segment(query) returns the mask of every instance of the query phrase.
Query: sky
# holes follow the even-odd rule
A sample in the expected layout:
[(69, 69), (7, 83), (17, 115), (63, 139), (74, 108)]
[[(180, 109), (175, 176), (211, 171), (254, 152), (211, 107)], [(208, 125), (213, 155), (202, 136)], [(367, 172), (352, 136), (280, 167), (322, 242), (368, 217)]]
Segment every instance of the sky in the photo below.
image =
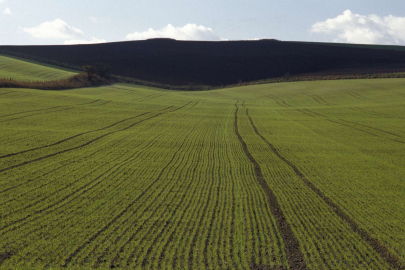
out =
[(181, 40), (205, 40), (210, 41), (233, 40), (276, 39), (288, 41), (340, 42), (349, 43), (405, 45), (405, 1), (401, 0), (371, 1), (367, 0), (342, 0), (338, 1), (326, 0), (220, 0), (165, 0), (119, 0), (115, 1), (101, 0), (72, 0), (66, 1), (44, 0), (0, 0), (0, 45), (36, 45), (94, 43), (139, 40), (160, 37), (166, 37)]

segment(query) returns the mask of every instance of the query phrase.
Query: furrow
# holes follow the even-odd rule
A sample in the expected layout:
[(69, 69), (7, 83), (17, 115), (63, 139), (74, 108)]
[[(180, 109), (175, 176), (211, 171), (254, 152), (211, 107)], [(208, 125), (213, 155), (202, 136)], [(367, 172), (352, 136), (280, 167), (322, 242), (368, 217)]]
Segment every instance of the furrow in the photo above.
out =
[[(122, 253), (127, 245), (131, 242), (134, 237), (138, 235), (138, 233), (149, 220), (149, 219), (153, 217), (153, 215), (151, 215), (140, 224), (137, 229), (135, 233), (133, 233), (131, 237), (127, 240), (123, 246), (122, 245), (119, 252), (110, 264), (111, 267), (117, 263), (117, 259), (120, 253)], [(162, 199), (160, 195), (164, 190), (164, 188), (162, 188), (160, 193), (156, 195), (153, 202), (149, 202), (147, 208), (145, 208), (138, 218), (142, 217), (149, 209), (151, 207), (159, 208), (159, 206), (157, 207), (155, 203), (157, 199), (161, 200), (160, 206), (165, 200), (166, 199)], [(110, 247), (108, 247), (98, 258), (95, 265), (92, 266), (96, 267), (100, 264), (103, 257), (110, 252)], [(132, 229), (132, 226), (128, 226), (121, 234), (122, 235), (118, 236), (114, 242), (115, 246), (120, 240), (123, 235), (124, 234), (130, 229)], [(128, 218), (122, 223), (127, 223), (129, 218)], [(170, 192), (165, 195), (166, 196), (168, 196)], [(159, 220), (157, 219), (156, 223)], [(175, 184), (178, 185), (179, 183)], [(189, 136), (188, 134), (187, 137)], [(173, 185), (172, 188), (174, 187)]]
[(64, 105), (52, 107), (44, 109), (33, 110), (21, 112), (5, 115), (1, 115), (0, 118), (16, 115), (27, 113), (33, 112), (44, 111), (50, 110), (63, 107), (72, 106), (79, 106), (91, 104), (100, 101), (100, 99), (98, 99), (96, 100), (91, 102), (78, 104), (74, 105)]
[(267, 139), (260, 134), (248, 112), (248, 109), (246, 109), (246, 113), (256, 134), (268, 145), (275, 155), (291, 168), (302, 181), (314, 192), (327, 204), (328, 204), (335, 213), (348, 224), (353, 231), (360, 235), (362, 239), (370, 245), (389, 265), (395, 269), (401, 269), (401, 265), (399, 259), (386, 248), (381, 242), (374, 238), (370, 235), (362, 228), (347, 214), (325, 194), (319, 189), (303, 174), (299, 168), (290, 161), (285, 158), (277, 149), (274, 145), (270, 143)]
[(283, 240), (288, 263), (292, 269), (307, 269), (306, 263), (303, 255), (300, 250), (300, 246), (298, 241), (292, 230), (292, 229), (282, 211), (276, 196), (270, 188), (265, 179), (259, 164), (250, 153), (246, 143), (241, 136), (239, 132), (238, 125), (238, 114), (239, 108), (236, 101), (235, 106), (236, 107), (235, 114), (235, 132), (241, 144), (245, 154), (253, 165), (256, 178), (261, 186), (267, 197), (268, 203), (274, 218), (275, 218), (278, 229), (281, 235)]
[[(61, 267), (67, 267), (75, 256), (89, 244), (91, 243), (97, 238), (122, 216), (142, 197), (143, 197), (150, 188), (159, 181), (163, 173), (166, 169), (172, 162), (175, 156), (174, 154), (172, 158), (161, 171), (157, 178), (151, 183), (148, 186), (138, 197), (129, 204), (117, 215), (104, 226), (99, 230), (83, 244), (77, 248), (66, 258), (64, 263)], [(186, 106), (192, 102), (190, 102), (185, 105), (170, 112), (176, 111)], [(151, 117), (151, 118), (155, 117), (161, 114), (161, 113)], [(180, 147), (177, 151), (176, 153), (182, 148)], [(183, 142), (182, 146), (184, 144), (184, 140)]]
[[(82, 148), (91, 144), (105, 137), (118, 132), (124, 131), (138, 124), (163, 114), (165, 113), (159, 113), (155, 115), (144, 119), (132, 124), (127, 127), (117, 131), (113, 131), (93, 139), (85, 143), (75, 147), (67, 149), (51, 154), (32, 160), (28, 161), (15, 165), (0, 170), (0, 173), (29, 164), (49, 158), (62, 154), (78, 149)], [(176, 111), (187, 106), (190, 102), (183, 106), (166, 113), (168, 113)], [(143, 115), (147, 113), (142, 114)], [(142, 115), (137, 116), (138, 117)]]

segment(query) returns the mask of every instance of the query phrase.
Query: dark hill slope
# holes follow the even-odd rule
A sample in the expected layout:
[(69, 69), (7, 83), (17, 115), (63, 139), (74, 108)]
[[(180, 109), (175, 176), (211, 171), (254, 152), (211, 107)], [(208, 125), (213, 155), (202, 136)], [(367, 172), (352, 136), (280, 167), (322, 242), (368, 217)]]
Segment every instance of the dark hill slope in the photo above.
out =
[(285, 42), (270, 40), (248, 41), (208, 42), (178, 41), (167, 39), (157, 39), (153, 40), (121, 42), (89, 45), (51, 46), (0, 46), (0, 51), (24, 57), (30, 56), (35, 59), (48, 59), (78, 66), (100, 62), (109, 65), (114, 74), (155, 82), (178, 85), (196, 84), (209, 85), (224, 85), (283, 76), (287, 73), (291, 75), (341, 69), (392, 69), (405, 68), (405, 52), (396, 50), (376, 49), (372, 47), (330, 46), (323, 44), (292, 42)]

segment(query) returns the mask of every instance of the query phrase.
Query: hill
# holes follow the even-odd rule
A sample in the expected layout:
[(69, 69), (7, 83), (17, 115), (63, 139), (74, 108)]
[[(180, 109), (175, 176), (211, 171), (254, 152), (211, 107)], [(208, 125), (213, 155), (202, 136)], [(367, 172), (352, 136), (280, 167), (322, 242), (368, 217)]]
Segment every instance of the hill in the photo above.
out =
[(57, 80), (66, 79), (78, 73), (73, 70), (64, 69), (56, 68), (50, 65), (36, 63), (12, 57), (6, 57), (0, 55), (0, 79), (8, 79), (30, 81), (36, 81)]
[(370, 72), (405, 68), (405, 52), (402, 47), (390, 46), (386, 47), (382, 46), (352, 45), (294, 42), (286, 42), (274, 40), (212, 42), (178, 41), (168, 39), (154, 39), (143, 41), (134, 41), (86, 45), (52, 46), (0, 46), (0, 52), (64, 66), (80, 68), (84, 65), (93, 64), (100, 62), (109, 65), (113, 74), (154, 82), (176, 85), (204, 85), (217, 86), (273, 78), (281, 76), (335, 71)]
[[(0, 269), (321, 269), (405, 269), (405, 158), (404, 154), (405, 134), (405, 79), (380, 79), (300, 82), (249, 86), (205, 91), (179, 92), (123, 83), (62, 91), (41, 91), (30, 89), (0, 88)], [(0, 56), (0, 75), (15, 70), (15, 79), (39, 80), (45, 71), (52, 80), (67, 73), (48, 66)]]
[(0, 269), (339, 269), (404, 269), (405, 265), (405, 158), (404, 154), (405, 134), (405, 79), (382, 79), (377, 80), (323, 81), (259, 85), (199, 92), (179, 92), (125, 84), (60, 91), (41, 91), (29, 89), (0, 89)]

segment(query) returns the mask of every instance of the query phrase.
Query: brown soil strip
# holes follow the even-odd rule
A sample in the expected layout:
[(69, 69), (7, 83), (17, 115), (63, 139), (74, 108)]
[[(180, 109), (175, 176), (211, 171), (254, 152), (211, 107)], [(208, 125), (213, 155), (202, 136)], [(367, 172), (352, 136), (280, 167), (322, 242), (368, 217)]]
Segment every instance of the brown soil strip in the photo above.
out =
[(239, 132), (238, 127), (238, 106), (235, 102), (236, 109), (235, 114), (235, 125), (234, 123), (235, 132), (241, 144), (246, 155), (254, 167), (255, 175), (258, 181), (261, 186), (267, 197), (268, 203), (272, 214), (275, 219), (279, 232), (283, 240), (288, 263), (291, 269), (307, 269), (306, 263), (303, 255), (300, 249), (299, 243), (293, 232), (291, 227), (282, 211), (279, 203), (276, 196), (270, 188), (268, 184), (265, 179), (259, 164), (254, 158), (249, 151), (246, 143), (243, 139)]
[(312, 183), (306, 177), (300, 170), (298, 167), (288, 160), (277, 150), (275, 146), (271, 143), (259, 133), (253, 121), (248, 112), (248, 109), (246, 109), (246, 113), (256, 134), (261, 137), (264, 142), (269, 146), (275, 155), (276, 155), (291, 168), (302, 181), (326, 203), (327, 203), (336, 214), (351, 227), (351, 229), (360, 235), (362, 239), (370, 245), (391, 267), (395, 269), (405, 269), (405, 268), (401, 266), (401, 263), (398, 257), (393, 254), (382, 244), (378, 240), (374, 238), (358, 225), (354, 219), (353, 219), (347, 214), (325, 194)]

